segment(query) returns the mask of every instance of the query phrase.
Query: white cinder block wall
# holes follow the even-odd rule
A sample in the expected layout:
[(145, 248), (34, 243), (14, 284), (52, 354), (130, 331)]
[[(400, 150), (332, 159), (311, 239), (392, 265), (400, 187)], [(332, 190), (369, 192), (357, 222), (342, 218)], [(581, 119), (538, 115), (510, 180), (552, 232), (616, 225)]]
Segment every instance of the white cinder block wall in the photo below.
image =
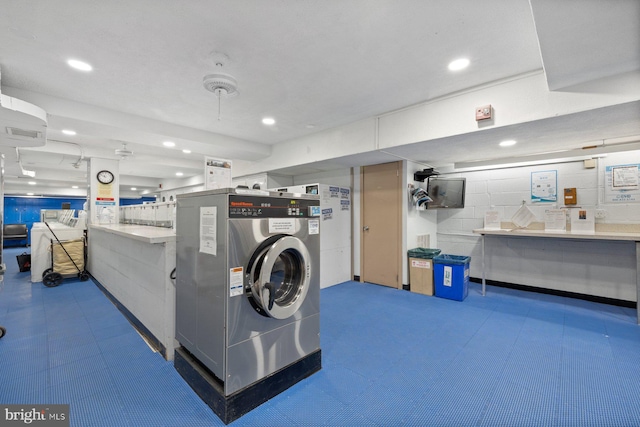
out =
[[(611, 165), (640, 164), (640, 151), (611, 154), (598, 160), (598, 168), (585, 169), (582, 161), (459, 173), (451, 176), (467, 177), (466, 203), (464, 209), (437, 210), (437, 243), (443, 253), (471, 256), (471, 277), (482, 277), (481, 250), (481, 238), (471, 230), (483, 227), (484, 215), (487, 210), (499, 210), (503, 221), (508, 221), (525, 200), (540, 222), (544, 221), (544, 210), (563, 206), (563, 188), (577, 187), (578, 206), (606, 210), (606, 219), (597, 219), (595, 223), (640, 223), (640, 203), (614, 204), (605, 202), (605, 167)], [(634, 242), (623, 242), (542, 238), (510, 238), (490, 236), (485, 241), (487, 279), (632, 301), (636, 301), (636, 263)], [(531, 203), (531, 171), (557, 170), (558, 203)]]

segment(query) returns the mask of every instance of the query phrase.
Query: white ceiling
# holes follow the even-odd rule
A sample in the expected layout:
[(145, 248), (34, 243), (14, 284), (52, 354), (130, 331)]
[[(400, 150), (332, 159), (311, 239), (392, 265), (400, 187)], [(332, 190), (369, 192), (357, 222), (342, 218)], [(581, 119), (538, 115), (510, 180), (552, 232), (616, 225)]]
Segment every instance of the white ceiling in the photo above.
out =
[[(510, 77), (544, 70), (550, 90), (574, 90), (584, 83), (625, 73), (640, 73), (640, 0), (481, 0), (330, 0), (318, 1), (270, 0), (109, 0), (0, 0), (0, 62), (2, 93), (33, 103), (48, 111), (47, 143), (44, 147), (19, 149), (24, 169), (36, 170), (37, 192), (52, 193), (54, 188), (86, 185), (86, 168), (72, 166), (89, 157), (115, 158), (113, 151), (125, 142), (135, 156), (120, 163), (121, 185), (153, 190), (180, 170), (187, 176), (201, 174), (205, 155), (255, 162), (269, 155), (272, 145)], [(558, 149), (560, 136), (571, 148), (584, 141), (640, 135), (640, 108), (637, 103), (545, 123), (542, 130), (528, 124), (509, 130), (527, 136), (536, 135), (538, 151), (545, 140)], [(482, 141), (453, 138), (431, 146), (427, 160), (418, 145), (399, 147), (393, 154), (431, 163), (487, 158)], [(237, 79), (239, 95), (220, 99), (220, 121), (216, 96), (203, 88), (203, 76), (219, 71), (216, 61), (223, 61), (222, 71)], [(6, 164), (5, 192), (14, 194), (28, 188), (15, 165), (15, 149), (4, 147)], [(386, 158), (370, 155), (317, 165), (320, 169), (375, 162)], [(445, 66), (457, 57), (469, 57), (472, 66), (454, 75)], [(70, 57), (92, 63), (93, 72), (78, 72), (65, 65)], [(260, 122), (263, 116), (274, 116), (278, 124), (268, 128)], [(176, 149), (161, 147), (164, 140), (176, 141)], [(72, 128), (79, 133), (71, 138), (60, 131)], [(527, 144), (520, 144), (518, 155), (528, 154)], [(183, 147), (193, 151), (183, 155)]]

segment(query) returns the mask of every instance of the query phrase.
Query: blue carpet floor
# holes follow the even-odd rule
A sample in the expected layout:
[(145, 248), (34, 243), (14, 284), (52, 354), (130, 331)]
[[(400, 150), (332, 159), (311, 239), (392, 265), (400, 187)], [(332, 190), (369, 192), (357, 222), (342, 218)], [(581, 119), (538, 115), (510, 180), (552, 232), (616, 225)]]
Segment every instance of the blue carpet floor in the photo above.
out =
[[(636, 325), (636, 310), (552, 296), (490, 287), (483, 298), (478, 285), (472, 284), (467, 300), (458, 302), (366, 284), (348, 282), (321, 291), (321, 340), (324, 368), (231, 424), (235, 426), (538, 426), (640, 426), (640, 326)], [(171, 364), (150, 349), (121, 314), (91, 281), (66, 280), (56, 289), (30, 283), (30, 273), (18, 273), (15, 256), (24, 249), (4, 249), (5, 261), (8, 267), (0, 297), (0, 325), (7, 327), (7, 335), (0, 340), (0, 404), (70, 404), (71, 426), (172, 426), (220, 426), (224, 425), (179, 376)]]

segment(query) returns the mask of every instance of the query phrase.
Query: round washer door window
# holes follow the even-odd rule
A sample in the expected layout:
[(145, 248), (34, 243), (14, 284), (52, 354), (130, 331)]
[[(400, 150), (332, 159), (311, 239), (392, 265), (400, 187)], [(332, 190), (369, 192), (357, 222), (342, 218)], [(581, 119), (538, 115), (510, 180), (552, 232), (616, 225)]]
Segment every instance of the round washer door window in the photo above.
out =
[(295, 237), (286, 235), (281, 237), (272, 244), (260, 249), (254, 262), (249, 267), (251, 295), (254, 301), (264, 312), (267, 316), (277, 319), (285, 319), (292, 316), (302, 305), (308, 292), (311, 274), (310, 258), (308, 250), (302, 241)]

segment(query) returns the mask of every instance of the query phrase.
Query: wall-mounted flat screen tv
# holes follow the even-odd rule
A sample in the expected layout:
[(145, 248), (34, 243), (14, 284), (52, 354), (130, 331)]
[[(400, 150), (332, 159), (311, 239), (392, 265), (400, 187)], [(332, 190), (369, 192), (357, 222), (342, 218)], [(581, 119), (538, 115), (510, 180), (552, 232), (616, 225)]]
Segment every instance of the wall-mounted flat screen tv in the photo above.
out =
[(433, 201), (427, 203), (427, 209), (440, 208), (464, 208), (465, 198), (465, 194), (466, 178), (444, 178), (430, 177), (428, 179), (427, 192), (429, 196)]

